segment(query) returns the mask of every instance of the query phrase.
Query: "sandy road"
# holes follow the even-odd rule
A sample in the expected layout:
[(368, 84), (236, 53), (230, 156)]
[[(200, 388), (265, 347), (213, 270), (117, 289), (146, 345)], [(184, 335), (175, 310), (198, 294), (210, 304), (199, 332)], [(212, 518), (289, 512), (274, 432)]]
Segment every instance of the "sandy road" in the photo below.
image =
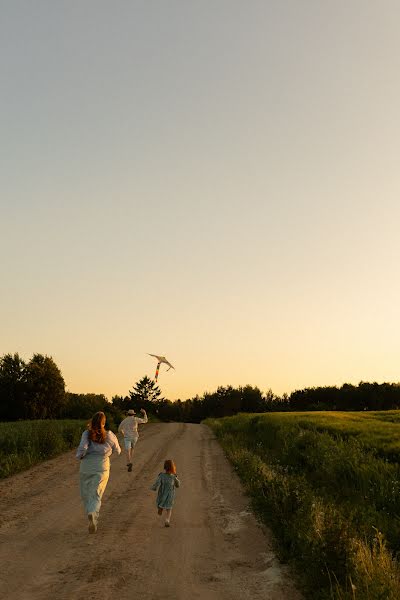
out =
[[(78, 464), (72, 452), (37, 466), (26, 472), (0, 482), (0, 597), (10, 600), (85, 600), (94, 597), (98, 600), (134, 600), (299, 600), (300, 596), (293, 587), (286, 569), (279, 564), (271, 550), (271, 542), (267, 532), (261, 530), (251, 513), (237, 477), (229, 465), (211, 431), (204, 425), (172, 424), (149, 424), (141, 428), (141, 436), (136, 449), (133, 473), (127, 473), (125, 456), (112, 458), (110, 480), (103, 499), (98, 534), (89, 535), (79, 496), (78, 485)], [(183, 485), (178, 491), (170, 528), (165, 528), (163, 518), (156, 515), (155, 494), (149, 488), (162, 468), (164, 458), (174, 458)]]

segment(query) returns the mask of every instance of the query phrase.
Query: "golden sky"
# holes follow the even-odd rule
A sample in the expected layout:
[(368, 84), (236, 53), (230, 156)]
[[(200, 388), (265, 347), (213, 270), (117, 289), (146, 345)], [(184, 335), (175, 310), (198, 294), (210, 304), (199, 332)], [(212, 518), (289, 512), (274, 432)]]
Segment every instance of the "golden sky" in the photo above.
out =
[(396, 268), (400, 257), (399, 221), (400, 73), (399, 3), (347, 2), (183, 2), (47, 2), (8, 2), (2, 10), (0, 72), (5, 89), (0, 100), (3, 156), (1, 161), (0, 278), (0, 354), (19, 352), (27, 360), (35, 351), (53, 356), (70, 391), (125, 395), (142, 375), (154, 375), (155, 361), (145, 353), (164, 354), (177, 369), (160, 372), (159, 383), (165, 397), (185, 399), (223, 385), (256, 385), (279, 394), (308, 386), (398, 380), (400, 329), (397, 313), (400, 291)]

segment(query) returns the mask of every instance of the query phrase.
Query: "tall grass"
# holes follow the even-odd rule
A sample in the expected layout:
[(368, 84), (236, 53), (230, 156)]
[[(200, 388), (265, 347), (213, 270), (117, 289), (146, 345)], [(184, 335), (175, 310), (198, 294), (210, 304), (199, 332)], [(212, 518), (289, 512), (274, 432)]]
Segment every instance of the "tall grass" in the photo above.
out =
[(342, 412), (279, 413), (279, 419), (282, 424), (286, 421), (290, 422), (295, 418), (298, 425), (305, 429), (325, 431), (345, 439), (355, 438), (370, 451), (379, 456), (394, 462), (400, 463), (400, 411)]
[[(356, 421), (338, 413), (243, 415), (217, 420), (206, 421), (214, 430), (252, 498), (254, 506), (261, 519), (269, 524), (275, 532), (282, 558), (294, 563), (302, 577), (309, 598), (345, 600), (400, 600), (400, 567), (396, 557), (400, 552), (400, 465), (393, 460), (392, 417), (386, 421), (380, 416), (375, 419), (376, 430), (371, 427), (374, 418), (371, 414), (358, 416), (361, 423), (357, 432)], [(373, 446), (368, 446), (368, 431), (372, 432)], [(384, 457), (388, 447), (392, 462)]]
[(0, 422), (0, 478), (4, 478), (28, 468), (37, 463), (67, 451), (78, 445), (83, 431), (86, 426), (86, 421), (74, 420), (39, 420), (35, 421)]

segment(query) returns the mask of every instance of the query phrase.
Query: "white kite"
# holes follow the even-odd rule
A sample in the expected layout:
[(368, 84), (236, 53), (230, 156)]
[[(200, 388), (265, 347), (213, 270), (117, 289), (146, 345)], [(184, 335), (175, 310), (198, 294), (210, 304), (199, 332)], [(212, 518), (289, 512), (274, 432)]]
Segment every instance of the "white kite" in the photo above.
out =
[(159, 371), (160, 366), (163, 362), (164, 363), (170, 367), (166, 370), (168, 371), (172, 368), (175, 369), (171, 363), (163, 356), (154, 355), (149, 353), (147, 353), (151, 356), (157, 358), (158, 361), (156, 369), (155, 377), (155, 381), (157, 382)]

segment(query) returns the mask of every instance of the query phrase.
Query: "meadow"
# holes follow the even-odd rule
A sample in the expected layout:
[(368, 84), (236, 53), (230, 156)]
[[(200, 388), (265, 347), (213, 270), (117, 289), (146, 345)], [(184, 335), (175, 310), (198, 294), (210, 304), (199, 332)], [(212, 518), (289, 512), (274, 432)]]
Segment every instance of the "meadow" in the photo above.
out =
[(82, 420), (36, 420), (32, 421), (0, 422), (0, 478), (4, 478), (30, 467), (37, 463), (55, 456), (76, 447), (79, 443), (82, 433), (86, 426), (86, 421)]
[(356, 600), (399, 600), (400, 594), (400, 411), (381, 412), (319, 412), (246, 414), (205, 421), (214, 431), (244, 484), (259, 518), (274, 530), (279, 555), (294, 566), (304, 587), (306, 597), (315, 599)]

